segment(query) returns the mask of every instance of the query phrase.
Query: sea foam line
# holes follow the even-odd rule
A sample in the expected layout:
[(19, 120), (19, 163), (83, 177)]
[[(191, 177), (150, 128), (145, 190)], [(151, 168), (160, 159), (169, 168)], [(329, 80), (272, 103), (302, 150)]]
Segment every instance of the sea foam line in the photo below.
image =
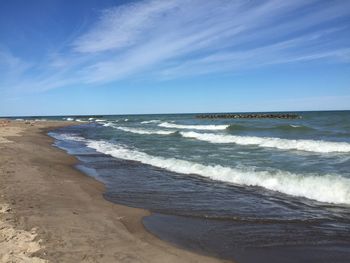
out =
[(142, 121), (141, 124), (146, 124), (157, 123), (161, 121), (159, 120), (150, 120), (148, 121)]
[(83, 137), (79, 136), (75, 134), (68, 134), (70, 133), (61, 134), (53, 132), (49, 132), (49, 135), (58, 140), (62, 140), (67, 141), (67, 140), (71, 141), (84, 142), (84, 143), (88, 141)]
[(224, 130), (230, 126), (228, 125), (183, 125), (171, 123), (165, 122), (158, 124), (159, 127), (171, 128), (180, 129), (184, 129), (201, 130)]
[(149, 134), (166, 135), (172, 134), (176, 133), (174, 131), (158, 130), (149, 130), (136, 128), (124, 127), (112, 126), (113, 128), (121, 130), (127, 132), (138, 134), (144, 134), (151, 135)]
[(285, 139), (269, 137), (244, 136), (228, 135), (223, 134), (203, 133), (199, 133), (191, 131), (187, 132), (179, 132), (182, 136), (187, 138), (191, 138), (212, 143), (233, 143), (241, 145), (256, 145), (261, 147), (265, 147), (274, 148), (285, 150), (297, 150), (315, 152), (323, 153), (340, 152), (350, 152), (350, 144), (345, 142), (332, 142), (319, 140), (291, 139)]
[(256, 186), (294, 196), (304, 197), (318, 201), (339, 204), (350, 204), (350, 179), (335, 175), (310, 175), (294, 174), (289, 172), (277, 170), (275, 172), (261, 171), (257, 171), (253, 168), (239, 169), (217, 165), (205, 165), (175, 158), (166, 158), (158, 156), (153, 156), (143, 152), (136, 150), (129, 149), (121, 145), (111, 143), (104, 141), (99, 141), (87, 140), (86, 145), (90, 148), (94, 149), (99, 152), (110, 155), (116, 158), (136, 161), (178, 173), (187, 174), (195, 174), (215, 180), (239, 185)]

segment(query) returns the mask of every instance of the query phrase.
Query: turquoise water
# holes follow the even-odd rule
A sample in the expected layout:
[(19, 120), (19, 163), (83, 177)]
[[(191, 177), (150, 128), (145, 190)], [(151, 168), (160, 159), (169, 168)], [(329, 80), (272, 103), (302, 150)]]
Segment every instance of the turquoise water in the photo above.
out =
[(80, 169), (104, 182), (107, 187), (106, 198), (114, 202), (153, 210), (155, 214), (145, 219), (144, 224), (152, 232), (164, 239), (182, 246), (220, 257), (237, 259), (243, 262), (254, 262), (263, 255), (267, 262), (287, 262), (290, 255), (302, 262), (320, 262), (321, 258), (337, 262), (349, 262), (350, 253), (350, 111), (337, 112), (299, 112), (300, 119), (287, 120), (273, 119), (198, 119), (193, 115), (135, 115), (123, 116), (73, 117), (80, 125), (57, 130), (49, 135), (56, 137), (56, 145), (81, 159)]

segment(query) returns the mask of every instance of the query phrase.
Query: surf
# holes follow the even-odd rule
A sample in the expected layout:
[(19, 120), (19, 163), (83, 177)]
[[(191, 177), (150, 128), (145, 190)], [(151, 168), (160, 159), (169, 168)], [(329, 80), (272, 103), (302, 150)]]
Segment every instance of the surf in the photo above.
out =
[(168, 135), (177, 133), (173, 131), (159, 130), (152, 130), (136, 128), (124, 127), (112, 126), (113, 128), (127, 132), (133, 133), (135, 134), (139, 134), (144, 135), (142, 134), (150, 135), (154, 134), (159, 135)]
[(142, 121), (141, 124), (146, 124), (157, 123), (161, 121), (159, 120), (150, 120), (148, 121)]
[(208, 133), (201, 133), (190, 131), (188, 132), (180, 131), (181, 136), (211, 143), (222, 144), (227, 144), (232, 143), (240, 145), (248, 145), (271, 148), (275, 148), (283, 150), (295, 150), (312, 152), (323, 153), (330, 153), (337, 152), (341, 153), (350, 152), (350, 144), (345, 142), (332, 142), (320, 140), (291, 139), (285, 139), (274, 137), (241, 136), (235, 135), (218, 134)]
[(239, 168), (227, 167), (219, 165), (206, 165), (190, 161), (174, 158), (166, 158), (159, 156), (154, 156), (135, 149), (131, 149), (119, 144), (114, 144), (106, 141), (86, 140), (86, 146), (104, 154), (106, 154), (116, 158), (135, 161), (161, 168), (170, 171), (183, 174), (193, 174), (205, 177), (214, 180), (242, 186), (256, 186), (293, 196), (302, 197), (328, 203), (341, 204), (350, 204), (350, 179), (337, 175), (297, 174), (285, 171), (278, 170), (272, 171), (257, 171), (254, 167)]
[(184, 125), (172, 123), (164, 122), (157, 125), (160, 127), (178, 129), (184, 129), (201, 130), (224, 130), (230, 126), (228, 125)]
[(239, 131), (264, 131), (289, 132), (291, 133), (296, 132), (300, 133), (305, 132), (311, 132), (315, 130), (314, 128), (308, 126), (292, 124), (279, 125), (267, 127), (251, 126), (239, 124), (230, 124), (227, 128), (227, 130), (232, 132)]

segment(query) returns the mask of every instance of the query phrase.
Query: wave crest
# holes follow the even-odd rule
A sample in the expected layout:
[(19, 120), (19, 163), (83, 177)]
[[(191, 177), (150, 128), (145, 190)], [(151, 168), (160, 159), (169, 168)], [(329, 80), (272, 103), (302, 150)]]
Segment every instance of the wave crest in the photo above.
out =
[(121, 130), (127, 132), (138, 134), (145, 134), (149, 135), (152, 134), (165, 135), (173, 134), (177, 133), (173, 131), (157, 130), (149, 130), (136, 128), (124, 127), (120, 127), (114, 126), (115, 129)]
[(310, 175), (294, 174), (289, 172), (279, 171), (272, 172), (264, 171), (257, 171), (253, 168), (239, 169), (217, 165), (205, 165), (175, 158), (167, 158), (155, 156), (136, 150), (132, 150), (120, 145), (113, 144), (105, 141), (91, 141), (87, 141), (87, 146), (99, 152), (110, 155), (116, 158), (136, 161), (168, 170), (173, 172), (185, 174), (195, 174), (215, 180), (240, 185), (257, 186), (294, 196), (304, 197), (323, 202), (342, 204), (350, 204), (350, 179), (345, 178), (337, 175)]
[(231, 124), (227, 129), (227, 130), (232, 131), (271, 131), (290, 132), (304, 132), (313, 131), (314, 129), (310, 127), (302, 125), (296, 125), (292, 124), (280, 125), (269, 127), (257, 127), (247, 126), (239, 124)]
[(171, 123), (165, 122), (158, 124), (159, 127), (169, 128), (180, 129), (184, 129), (201, 130), (224, 130), (230, 126), (228, 125), (183, 125)]
[(148, 121), (142, 121), (141, 124), (145, 124), (156, 123), (160, 122), (160, 120), (150, 120)]
[(321, 153), (342, 152), (350, 152), (350, 144), (343, 142), (332, 142), (319, 140), (291, 139), (285, 139), (269, 137), (244, 136), (228, 135), (223, 134), (203, 133), (199, 133), (191, 131), (189, 132), (179, 132), (184, 137), (189, 138), (193, 138), (198, 140), (205, 141), (212, 143), (233, 143), (241, 145), (256, 145), (262, 147), (275, 148), (283, 150), (297, 150), (315, 152)]

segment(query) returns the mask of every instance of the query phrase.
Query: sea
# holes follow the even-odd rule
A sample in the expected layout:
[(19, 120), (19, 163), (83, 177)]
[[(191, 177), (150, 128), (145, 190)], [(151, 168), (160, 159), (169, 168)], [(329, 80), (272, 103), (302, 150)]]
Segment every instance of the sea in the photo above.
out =
[(102, 182), (106, 185), (105, 199), (119, 204), (148, 209), (153, 213), (142, 220), (145, 228), (156, 236), (179, 247), (203, 254), (244, 263), (261, 262), (277, 263), (302, 262), (350, 262), (350, 111), (330, 111), (326, 112), (292, 112), (301, 118), (292, 119), (202, 119), (193, 114), (77, 116), (50, 117), (45, 119), (62, 119), (76, 121), (78, 125), (58, 129), (48, 133), (55, 139), (54, 145), (79, 158), (78, 169)]

